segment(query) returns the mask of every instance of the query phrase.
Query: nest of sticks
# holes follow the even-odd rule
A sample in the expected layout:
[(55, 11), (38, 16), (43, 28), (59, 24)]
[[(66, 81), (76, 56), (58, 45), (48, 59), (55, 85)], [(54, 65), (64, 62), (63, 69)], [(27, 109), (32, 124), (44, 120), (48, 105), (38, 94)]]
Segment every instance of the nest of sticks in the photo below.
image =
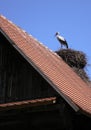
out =
[(76, 67), (81, 69), (85, 67), (87, 63), (86, 55), (82, 52), (81, 51), (77, 51), (70, 49), (61, 49), (55, 52), (71, 67)]
[(87, 64), (87, 59), (86, 54), (81, 51), (77, 51), (72, 49), (58, 49), (60, 50), (56, 51), (57, 54), (71, 67), (82, 79), (86, 82), (90, 81), (89, 77), (86, 72), (85, 69), (85, 68)]
[(85, 70), (84, 69), (80, 69), (75, 67), (71, 68), (82, 78), (85, 82), (89, 82), (88, 81), (90, 82), (90, 80)]

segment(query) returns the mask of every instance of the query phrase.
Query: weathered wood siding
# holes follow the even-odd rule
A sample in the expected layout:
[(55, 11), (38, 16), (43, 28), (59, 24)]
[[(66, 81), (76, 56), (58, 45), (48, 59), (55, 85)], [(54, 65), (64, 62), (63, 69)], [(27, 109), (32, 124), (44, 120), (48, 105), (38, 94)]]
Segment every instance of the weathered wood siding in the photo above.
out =
[(15, 101), (20, 100), (33, 99), (37, 98), (46, 97), (54, 96), (56, 94), (54, 90), (51, 87), (43, 78), (26, 60), (15, 50), (5, 37), (1, 34), (0, 35), (0, 103)]

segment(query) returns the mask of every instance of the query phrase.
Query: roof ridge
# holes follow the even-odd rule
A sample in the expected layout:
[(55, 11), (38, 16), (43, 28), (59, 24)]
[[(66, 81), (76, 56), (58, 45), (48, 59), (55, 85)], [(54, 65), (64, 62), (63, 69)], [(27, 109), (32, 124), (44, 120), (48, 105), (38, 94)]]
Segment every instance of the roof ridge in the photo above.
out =
[[(19, 26), (18, 26), (15, 24), (10, 20), (5, 17), (6, 16), (0, 15), (0, 17), (4, 18), (6, 20), (14, 26), (19, 30), (23, 32), (25, 34), (26, 34), (31, 37), (36, 41), (38, 42), (36, 43), (40, 43), (39, 44), (43, 46), (41, 47), (43, 47), (47, 50), (53, 53), (53, 55), (55, 55), (59, 58), (61, 57), (55, 53), (52, 49), (50, 49), (46, 46), (40, 41), (36, 38), (34, 37), (33, 36), (33, 35), (28, 33), (23, 29)], [(21, 33), (20, 32), (20, 34), (21, 34)], [(24, 38), (24, 35), (23, 36)]]
[(0, 17), (5, 18), (3, 19), (8, 19), (6, 17), (1, 14), (0, 13)]
[[(59, 55), (57, 55), (55, 52), (53, 52), (53, 50), (50, 49), (37, 39), (38, 39), (33, 37), (33, 35), (30, 34), (25, 31), (25, 30), (23, 30), (22, 28), (18, 26), (6, 18), (7, 17), (1, 16), (2, 18), (4, 18), (5, 20), (8, 21), (8, 23), (12, 24), (15, 28), (12, 27), (11, 25), (11, 28), (13, 28), (15, 30), (15, 28), (18, 30), (18, 32), (20, 35), (23, 36), (24, 39), (27, 41), (27, 43), (29, 43), (30, 44), (29, 40), (32, 38), (35, 41), (38, 43), (36, 44), (36, 48), (37, 46), (39, 47), (38, 45), (41, 45), (40, 50), (42, 46), (44, 49), (48, 50), (49, 53), (48, 54), (46, 54), (46, 56), (50, 56), (51, 55), (53, 57), (54, 54), (56, 57), (60, 59)], [(26, 38), (27, 37), (27, 39)], [(52, 52), (50, 53), (50, 52)], [(23, 33), (22, 33), (23, 32)], [(29, 38), (29, 39), (28, 38)], [(28, 40), (27, 39), (28, 39)], [(43, 53), (43, 52), (42, 53)], [(51, 54), (52, 53), (52, 54)]]

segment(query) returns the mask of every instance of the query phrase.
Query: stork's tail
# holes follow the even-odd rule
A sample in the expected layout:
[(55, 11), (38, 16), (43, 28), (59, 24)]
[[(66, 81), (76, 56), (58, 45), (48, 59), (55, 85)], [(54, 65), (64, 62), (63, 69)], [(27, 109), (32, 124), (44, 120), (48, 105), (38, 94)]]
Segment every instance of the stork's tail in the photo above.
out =
[(66, 40), (65, 44), (66, 42), (66, 47), (68, 50), (68, 44)]

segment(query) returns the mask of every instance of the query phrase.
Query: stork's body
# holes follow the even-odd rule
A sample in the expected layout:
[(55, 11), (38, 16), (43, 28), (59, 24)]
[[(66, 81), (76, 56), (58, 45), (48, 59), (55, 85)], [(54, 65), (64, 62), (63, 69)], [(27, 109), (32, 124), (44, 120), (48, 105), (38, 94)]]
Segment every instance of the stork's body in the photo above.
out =
[(63, 45), (67, 47), (65, 48), (68, 48), (68, 44), (66, 40), (65, 41), (64, 37), (60, 36), (58, 32), (55, 34), (55, 35), (59, 42), (60, 42), (62, 48)]

